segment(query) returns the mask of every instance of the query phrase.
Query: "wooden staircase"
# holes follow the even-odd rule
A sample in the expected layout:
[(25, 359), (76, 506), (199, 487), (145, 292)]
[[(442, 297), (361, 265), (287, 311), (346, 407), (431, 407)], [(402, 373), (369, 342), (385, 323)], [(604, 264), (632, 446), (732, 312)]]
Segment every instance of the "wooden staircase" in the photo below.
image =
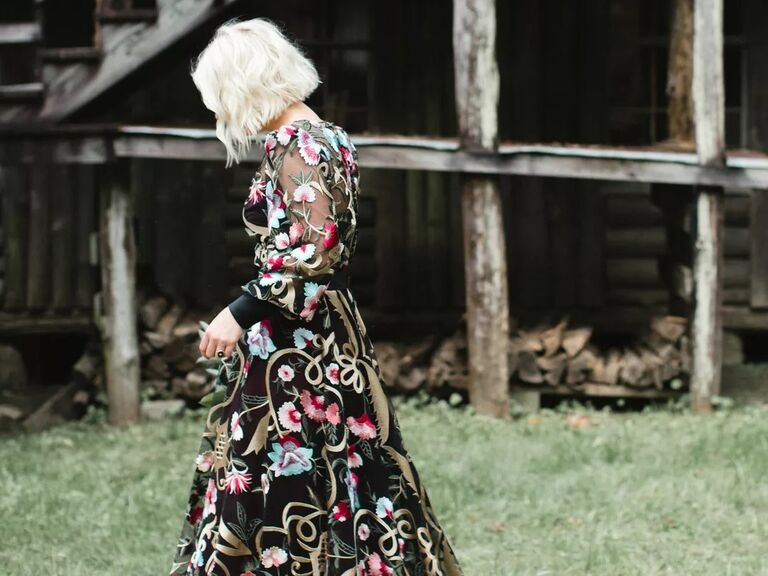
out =
[[(76, 18), (93, 19), (93, 34), (89, 41), (79, 45), (51, 45), (46, 30), (55, 30), (56, 21), (63, 19), (61, 14), (52, 14), (48, 9), (53, 0), (34, 0), (34, 21), (0, 23), (0, 123), (57, 122), (66, 120), (80, 112), (153, 60), (203, 26), (227, 17), (232, 8), (243, 0), (96, 0), (92, 14), (64, 15), (63, 27)], [(10, 67), (12, 74), (2, 73)]]

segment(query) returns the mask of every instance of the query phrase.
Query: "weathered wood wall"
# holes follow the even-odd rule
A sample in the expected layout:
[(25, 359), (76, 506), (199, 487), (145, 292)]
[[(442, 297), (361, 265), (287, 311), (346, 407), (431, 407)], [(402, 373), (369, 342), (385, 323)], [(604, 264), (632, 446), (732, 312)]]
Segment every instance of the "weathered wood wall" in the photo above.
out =
[[(515, 1), (498, 3), (497, 55), (501, 72), (500, 139), (505, 140), (648, 144), (665, 136), (664, 78), (666, 73), (665, 2), (595, 0), (588, 3)], [(535, 317), (545, 311), (664, 307), (667, 294), (657, 265), (664, 246), (663, 223), (646, 187), (524, 177), (501, 177), (500, 182), (506, 228), (510, 303), (513, 313)], [(346, 4), (335, 4), (327, 19), (317, 20), (318, 8), (299, 8), (295, 1), (271, 8), (319, 59), (326, 84), (310, 102), (320, 113), (355, 132), (455, 135), (450, 1), (439, 11), (423, 3), (394, 0), (388, 4), (369, 3), (343, 14), (345, 26), (331, 24)], [(429, 327), (446, 310), (458, 315), (464, 305), (460, 191), (456, 175), (406, 171), (363, 169), (360, 238), (353, 283), (360, 302), (370, 309), (410, 319), (422, 317)], [(240, 207), (256, 165), (226, 171), (219, 163), (146, 160), (132, 162), (131, 183), (136, 200), (139, 282), (203, 306), (226, 301), (249, 275), (253, 249), (241, 228)], [(4, 310), (88, 310), (93, 289), (93, 274), (73, 273), (62, 262), (74, 261), (85, 271), (89, 261), (88, 234), (94, 231), (94, 211), (80, 208), (95, 203), (87, 199), (90, 168), (66, 169), (72, 180), (45, 170), (20, 168), (5, 172), (3, 198)], [(768, 10), (757, 0), (742, 0), (740, 10), (726, 4), (726, 134), (729, 144), (765, 149), (768, 133), (764, 102), (768, 93), (768, 53), (762, 33), (768, 25)], [(745, 191), (725, 197), (725, 303), (747, 311), (768, 308), (768, 243), (758, 223), (768, 214), (763, 191)], [(188, 79), (188, 54), (180, 54), (164, 75), (97, 114), (98, 120), (159, 123), (213, 122)], [(54, 187), (64, 201), (53, 208), (38, 203)], [(392, 12), (407, 14), (409, 26), (391, 27)], [(33, 242), (41, 248), (34, 263), (26, 257)], [(45, 278), (59, 286), (76, 285), (58, 293), (40, 279)]]

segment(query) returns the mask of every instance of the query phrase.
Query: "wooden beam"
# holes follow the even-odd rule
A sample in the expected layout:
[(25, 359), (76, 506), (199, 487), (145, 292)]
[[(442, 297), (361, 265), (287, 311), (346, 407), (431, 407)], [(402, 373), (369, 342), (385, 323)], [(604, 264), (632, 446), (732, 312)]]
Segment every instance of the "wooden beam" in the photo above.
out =
[(112, 424), (121, 425), (136, 421), (140, 415), (140, 362), (137, 325), (136, 266), (136, 250), (132, 220), (132, 203), (129, 192), (128, 166), (123, 162), (103, 167), (101, 183), (101, 206), (100, 259), (102, 284), (101, 297), (101, 315), (97, 319), (103, 342), (108, 401), (109, 419)]
[(160, 1), (156, 22), (134, 24), (131, 33), (126, 33), (123, 25), (103, 23), (100, 28), (104, 54), (100, 65), (96, 72), (72, 91), (65, 81), (61, 85), (53, 84), (49, 85), (49, 92), (39, 117), (51, 121), (59, 121), (78, 112), (111, 89), (119, 82), (138, 71), (144, 65), (181, 41), (206, 23), (225, 14), (237, 0), (175, 0), (174, 2)]
[[(470, 401), (478, 413), (504, 418), (509, 417), (509, 376), (508, 355), (509, 319), (506, 252), (501, 200), (496, 179), (485, 175), (465, 174), (462, 178), (462, 197), (469, 368), (469, 387)], [(499, 78), (495, 57), (496, 17), (494, 0), (454, 0), (453, 33), (456, 102), (460, 144), (463, 150), (494, 151), (497, 146)]]
[[(736, 150), (727, 153), (725, 166), (700, 166), (697, 153), (671, 150), (660, 147), (618, 147), (579, 145), (526, 144), (501, 142), (495, 151), (460, 150), (457, 138), (381, 135), (375, 136), (350, 134), (360, 153), (360, 167), (488, 174), (500, 174), (650, 183), (662, 183), (719, 186), (730, 188), (768, 188), (768, 154)], [(47, 148), (46, 155), (54, 162), (100, 164), (117, 158), (145, 158), (219, 161), (225, 159), (224, 149), (212, 130), (137, 126), (119, 126), (111, 132), (77, 134), (76, 129), (35, 134), (0, 127), (0, 163), (34, 163), (34, 149)], [(245, 162), (259, 162), (262, 153), (261, 146), (253, 146)]]
[(23, 44), (36, 43), (40, 38), (40, 27), (38, 23), (34, 22), (20, 22), (16, 23), (6, 23), (0, 24), (0, 45)]
[[(699, 186), (695, 203), (696, 224), (695, 229), (693, 287), (694, 303), (691, 327), (692, 350), (691, 398), (693, 411), (706, 414), (712, 410), (712, 398), (720, 392), (722, 361), (723, 189), (715, 186)], [(693, 93), (696, 147), (700, 164), (705, 167), (722, 168), (725, 164), (725, 95), (723, 65), (723, 0), (695, 0), (694, 18), (693, 71)]]

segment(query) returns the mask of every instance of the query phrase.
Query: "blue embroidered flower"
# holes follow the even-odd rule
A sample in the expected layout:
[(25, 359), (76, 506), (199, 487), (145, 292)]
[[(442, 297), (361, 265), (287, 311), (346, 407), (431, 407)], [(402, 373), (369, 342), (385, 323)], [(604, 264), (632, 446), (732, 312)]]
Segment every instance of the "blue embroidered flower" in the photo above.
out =
[(268, 467), (275, 472), (275, 476), (286, 476), (299, 474), (312, 469), (312, 456), (313, 452), (311, 448), (301, 447), (298, 440), (289, 435), (281, 438), (279, 442), (272, 442), (272, 451), (267, 454), (273, 463)]

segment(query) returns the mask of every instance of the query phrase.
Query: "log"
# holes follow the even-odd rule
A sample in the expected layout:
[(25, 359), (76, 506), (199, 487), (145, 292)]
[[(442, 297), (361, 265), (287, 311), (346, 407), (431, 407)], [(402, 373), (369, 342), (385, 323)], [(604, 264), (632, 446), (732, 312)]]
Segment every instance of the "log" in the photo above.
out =
[(576, 356), (586, 345), (592, 333), (592, 328), (580, 328), (566, 331), (563, 337), (562, 346), (570, 358)]
[(98, 322), (102, 337), (105, 358), (109, 419), (113, 425), (124, 425), (138, 420), (140, 416), (140, 360), (138, 340), (136, 291), (136, 253), (127, 166), (123, 163), (106, 166), (102, 174), (100, 247), (102, 286), (101, 298), (103, 315)]
[[(693, 410), (698, 413), (707, 413), (712, 411), (712, 397), (719, 393), (722, 363), (722, 317), (724, 190), (718, 187), (700, 186), (697, 190), (693, 281), (694, 305), (692, 323), (692, 358), (691, 399)], [(725, 96), (723, 52), (723, 0), (695, 0), (693, 63), (693, 91), (696, 149), (700, 165), (707, 168), (725, 167)]]
[[(462, 197), (469, 366), (469, 399), (478, 413), (504, 418), (509, 418), (509, 372), (507, 343), (509, 335), (508, 295), (505, 239), (501, 200), (496, 180), (487, 176), (462, 174)], [(494, 151), (498, 144), (498, 121), (499, 77), (495, 56), (496, 14), (494, 0), (454, 0), (453, 21), (453, 34), (455, 93), (460, 147), (467, 151)]]

